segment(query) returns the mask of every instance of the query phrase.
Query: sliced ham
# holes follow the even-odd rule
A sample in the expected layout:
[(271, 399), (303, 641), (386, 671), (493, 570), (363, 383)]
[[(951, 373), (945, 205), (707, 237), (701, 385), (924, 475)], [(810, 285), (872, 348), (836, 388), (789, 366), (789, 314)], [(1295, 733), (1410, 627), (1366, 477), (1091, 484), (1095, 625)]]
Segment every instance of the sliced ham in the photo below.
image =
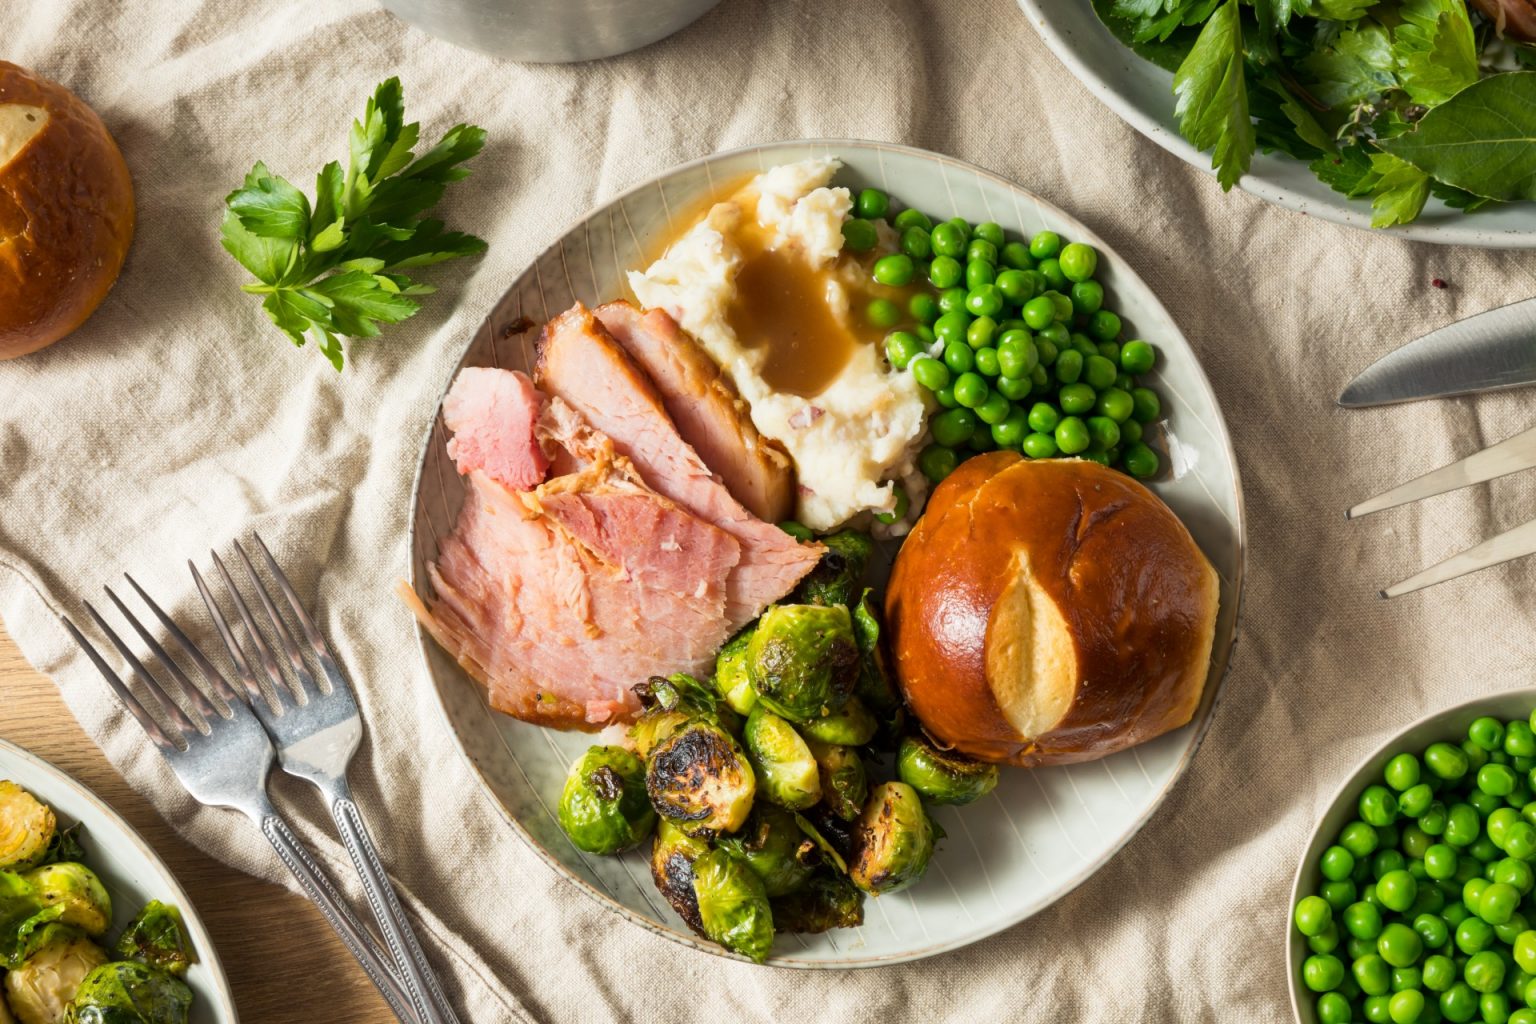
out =
[(463, 475), (479, 469), (514, 490), (527, 490), (542, 482), (550, 465), (534, 434), (541, 407), (541, 397), (526, 373), (474, 367), (461, 369), (442, 404), (444, 423), (453, 434), (446, 449)]
[(594, 315), (655, 386), (679, 435), (696, 451), (702, 462), (716, 473), (730, 494), (757, 518), (772, 523), (791, 517), (795, 498), (793, 466), (787, 454), (778, 445), (760, 436), (751, 420), (750, 411), (718, 366), (692, 337), (681, 330), (671, 316), (659, 309), (643, 312), (625, 300), (598, 306)]
[(763, 608), (785, 595), (818, 562), (823, 550), (819, 544), (801, 544), (775, 526), (755, 517), (733, 497), (676, 428), (656, 387), (588, 309), (579, 304), (547, 323), (540, 336), (535, 381), (545, 393), (562, 399), (596, 430), (612, 440), (616, 453), (629, 459), (647, 485), (684, 508), (731, 534), (741, 545), (740, 560), (729, 578), (725, 614), (738, 628), (757, 616)]

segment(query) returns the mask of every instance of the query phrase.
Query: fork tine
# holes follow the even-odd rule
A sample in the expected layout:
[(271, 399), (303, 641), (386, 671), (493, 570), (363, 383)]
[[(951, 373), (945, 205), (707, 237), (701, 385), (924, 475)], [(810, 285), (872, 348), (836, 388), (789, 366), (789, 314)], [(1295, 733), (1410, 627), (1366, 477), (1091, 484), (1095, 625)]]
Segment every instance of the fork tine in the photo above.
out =
[(329, 684), (324, 692), (329, 693), (331, 688), (345, 688), (347, 684), (331, 652), (328, 644), (313, 619), (304, 607), (292, 585), (259, 535), (253, 532), (252, 536), (264, 557), (265, 562), (284, 594), (300, 625)]
[(82, 602), (85, 609), (129, 666), (131, 672), (159, 704), (172, 725), (186, 737), (189, 732), (200, 732), (181, 707), (149, 672), (138, 658), (89, 602)]
[(256, 652), (256, 657), (270, 682), (279, 702), (285, 709), (292, 703), (293, 695), (270, 646), (258, 627), (249, 608), (224, 564), (215, 551), (210, 553), (215, 566), (223, 580), (228, 595), (235, 606), (237, 613)]
[(1347, 511), (1346, 517), (1352, 519), (1500, 477), (1536, 466), (1536, 427), (1513, 436), (1464, 458), (1434, 470), (1356, 505)]
[(305, 662), (301, 651), (289, 627), (272, 600), (268, 591), (242, 546), (235, 540), (233, 545), (243, 563), (268, 618), (272, 624), (292, 670), (298, 681), (297, 690), (302, 705), (308, 702), (308, 692), (322, 693)]
[(264, 692), (251, 669), (248, 660), (223, 613), (196, 566), (189, 560), (188, 565), (201, 598), (213, 621), (235, 668), (237, 676), (246, 691), (253, 709), (264, 703), (276, 714), (281, 714), (282, 707)]
[[(213, 703), (221, 716), (228, 718), (229, 703), (241, 700), (238, 694), (224, 676), (207, 658), (196, 645), (184, 632), (160, 607), (128, 573), (123, 576), (178, 645), (192, 660), (217, 699)], [(218, 700), (222, 700), (226, 707), (218, 708)]]
[(1382, 598), (1392, 598), (1438, 584), (1460, 576), (1518, 558), (1536, 553), (1536, 519), (1489, 539), (1423, 570), (1417, 574), (1381, 591)]
[(198, 687), (196, 687), (153, 636), (140, 622), (109, 587), (103, 586), (105, 593), (156, 658), (174, 679), (183, 699), (191, 704), (203, 722), (193, 721), (194, 727), (206, 735), (208, 722), (215, 714), (213, 706)]
[(169, 738), (158, 723), (147, 711), (70, 619), (60, 615), (60, 620), (77, 644), (95, 666), (119, 701), (145, 731), (156, 746), (167, 752), (178, 752), (180, 748)]

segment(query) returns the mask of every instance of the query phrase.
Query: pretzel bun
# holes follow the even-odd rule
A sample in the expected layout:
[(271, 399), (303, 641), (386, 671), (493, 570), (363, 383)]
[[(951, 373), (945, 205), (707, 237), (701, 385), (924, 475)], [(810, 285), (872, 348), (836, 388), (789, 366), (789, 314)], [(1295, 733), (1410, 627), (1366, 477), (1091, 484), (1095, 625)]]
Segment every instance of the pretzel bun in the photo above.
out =
[(1154, 493), (1122, 473), (1082, 460), (1027, 460), (1007, 451), (972, 457), (936, 488), (923, 516), (900, 549), (889, 583), (885, 605), (895, 671), (910, 707), (932, 738), (980, 760), (1026, 766), (1092, 761), (1188, 723), (1199, 703), (1211, 655), (1218, 601), (1218, 576), (1181, 522)]
[(37, 77), (14, 64), (0, 60), (0, 359), (14, 358), (43, 348), (75, 330), (101, 303), (119, 273), (134, 231), (134, 203), (129, 172), (118, 147), (97, 114), (65, 87)]

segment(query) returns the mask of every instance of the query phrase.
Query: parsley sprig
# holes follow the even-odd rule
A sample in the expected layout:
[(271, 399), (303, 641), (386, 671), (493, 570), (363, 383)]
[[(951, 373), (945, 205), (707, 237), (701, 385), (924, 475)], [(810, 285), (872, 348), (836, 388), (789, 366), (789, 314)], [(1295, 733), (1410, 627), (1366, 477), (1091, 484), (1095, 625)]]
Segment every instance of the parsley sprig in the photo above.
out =
[(353, 121), (349, 139), (350, 157), (345, 173), (338, 161), (329, 162), (318, 174), (314, 200), (258, 161), (240, 188), (228, 195), (221, 230), (223, 247), (257, 279), (241, 288), (262, 297), (262, 307), (273, 323), (301, 348), (310, 336), (338, 372), (344, 364), (341, 337), (372, 338), (380, 334), (380, 325), (402, 322), (421, 307), (415, 296), (431, 293), (434, 287), (413, 280), (402, 271), (484, 252), (487, 243), (473, 235), (445, 230), (444, 222), (424, 216), (442, 197), (449, 184), (471, 173), (463, 164), (483, 148), (486, 133), (477, 126), (458, 124), (419, 158), (412, 152), (420, 137), (419, 123), (405, 123), (402, 89), (397, 77), (378, 85), (360, 121)]

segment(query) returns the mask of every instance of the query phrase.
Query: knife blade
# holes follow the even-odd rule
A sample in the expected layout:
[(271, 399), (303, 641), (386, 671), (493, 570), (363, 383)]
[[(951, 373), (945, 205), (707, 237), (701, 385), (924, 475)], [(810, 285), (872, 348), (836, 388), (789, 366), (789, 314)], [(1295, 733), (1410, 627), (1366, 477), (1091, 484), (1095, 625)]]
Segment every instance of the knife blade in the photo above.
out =
[(1536, 297), (1479, 313), (1430, 332), (1381, 358), (1356, 377), (1339, 396), (1338, 405), (1348, 408), (1359, 408), (1536, 384)]

